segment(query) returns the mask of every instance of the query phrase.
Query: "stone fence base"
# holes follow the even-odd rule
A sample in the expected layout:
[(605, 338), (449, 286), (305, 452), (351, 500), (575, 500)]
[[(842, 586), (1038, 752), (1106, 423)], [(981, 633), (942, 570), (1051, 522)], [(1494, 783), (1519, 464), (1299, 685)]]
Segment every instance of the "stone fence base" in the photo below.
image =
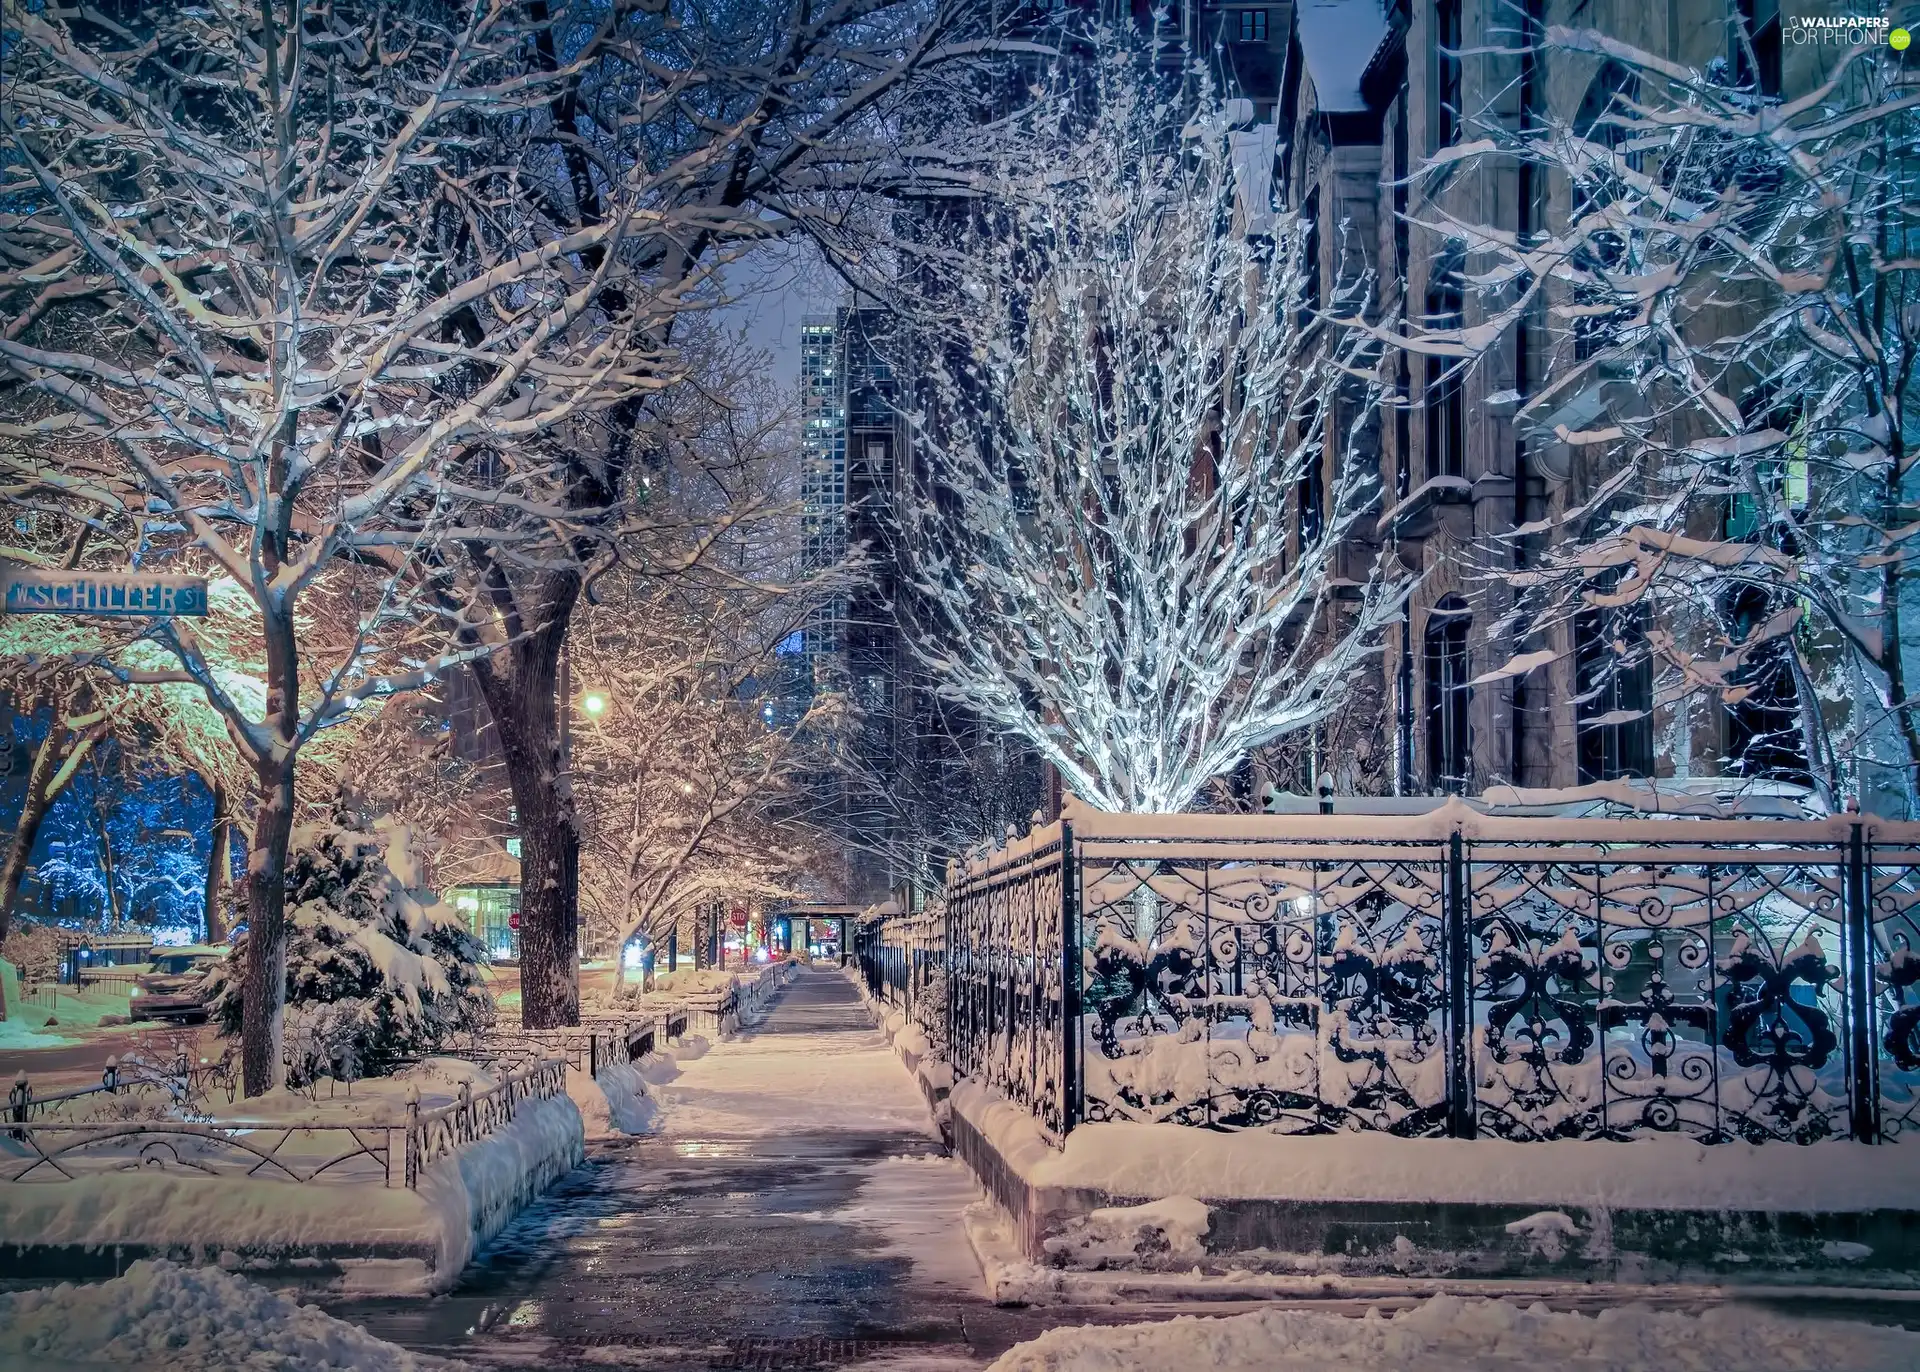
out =
[[(1160, 1124), (1082, 1125), (1059, 1151), (1048, 1144), (1025, 1111), (965, 1080), (950, 1095), (952, 1145), (1004, 1215), (1008, 1239), (1033, 1263), (1062, 1268), (1458, 1278), (1524, 1278), (1571, 1282), (1807, 1285), (1920, 1290), (1920, 1148), (1839, 1143), (1701, 1146), (1690, 1141), (1517, 1143), (1354, 1135), (1288, 1136), (1251, 1131), (1224, 1133)], [(1195, 1209), (1155, 1203), (1193, 1199), (1207, 1207), (1201, 1234), (1169, 1233), (1162, 1216)]]

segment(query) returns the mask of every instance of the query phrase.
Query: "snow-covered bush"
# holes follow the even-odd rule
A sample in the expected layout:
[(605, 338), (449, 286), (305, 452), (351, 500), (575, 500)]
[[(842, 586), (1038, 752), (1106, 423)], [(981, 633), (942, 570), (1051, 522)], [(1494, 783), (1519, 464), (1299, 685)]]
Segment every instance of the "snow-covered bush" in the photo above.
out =
[[(290, 930), (287, 959), (285, 1040), (291, 1085), (301, 1085), (324, 1073), (347, 1077), (381, 1074), (399, 1060), (434, 1052), (454, 1035), (482, 1028), (492, 1020), (492, 1002), (479, 981), (486, 950), (453, 909), (422, 888), (408, 828), (389, 820), (366, 825), (338, 814), (330, 823), (295, 829), (287, 872), (286, 898)], [(246, 966), (244, 934), (226, 959), (208, 972), (211, 1017), (228, 1037), (240, 1033)]]
[(0, 943), (0, 957), (14, 964), (23, 987), (56, 980), (60, 957), (59, 933), (54, 927), (28, 920), (20, 920), (12, 925)]

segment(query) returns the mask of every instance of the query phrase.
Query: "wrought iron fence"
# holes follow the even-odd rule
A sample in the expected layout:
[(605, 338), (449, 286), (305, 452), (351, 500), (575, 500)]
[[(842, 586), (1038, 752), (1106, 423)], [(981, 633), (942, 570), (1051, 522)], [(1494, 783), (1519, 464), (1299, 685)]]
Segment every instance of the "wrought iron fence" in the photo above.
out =
[(855, 960), (870, 997), (907, 1013), (923, 1031), (936, 1055), (945, 1056), (947, 1045), (946, 911), (942, 903), (936, 902), (919, 911), (890, 913), (872, 918), (856, 927), (853, 940)]
[(947, 893), (952, 1065), (1027, 1107), (1056, 1143), (1079, 1121), (1131, 1120), (1304, 1133), (1368, 1130), (1411, 1136), (1613, 1139), (1674, 1135), (1705, 1141), (1899, 1140), (1915, 1129), (1920, 1067), (1920, 826), (1861, 821), (1558, 820), (1487, 817), (1457, 803), (1419, 818), (1087, 816), (1041, 828), (951, 875)]
[(354, 1183), (414, 1188), (427, 1165), (508, 1125), (527, 1102), (564, 1095), (567, 1061), (550, 1057), (508, 1073), (498, 1084), (476, 1094), (463, 1082), (454, 1102), (422, 1109), (417, 1091), (410, 1091), (402, 1113), (372, 1103), (360, 1118), (275, 1119), (229, 1118), (60, 1121), (33, 1119), (17, 1095), (13, 1103), (19, 1119), (0, 1129), (0, 1183), (59, 1183), (92, 1174), (132, 1170), (187, 1171), (210, 1176), (298, 1183)]

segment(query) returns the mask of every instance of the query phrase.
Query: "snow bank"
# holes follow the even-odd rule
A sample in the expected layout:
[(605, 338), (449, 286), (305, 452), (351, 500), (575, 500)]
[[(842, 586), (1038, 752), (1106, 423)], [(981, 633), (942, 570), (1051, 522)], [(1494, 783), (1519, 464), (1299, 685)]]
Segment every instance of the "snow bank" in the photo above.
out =
[(420, 1177), (419, 1191), (438, 1214), (439, 1257), (427, 1287), (435, 1292), (449, 1288), (477, 1249), (500, 1232), (509, 1220), (562, 1176), (584, 1161), (584, 1128), (580, 1112), (569, 1097), (520, 1102), (511, 1124), (434, 1163)]
[(1072, 1130), (1062, 1151), (1047, 1145), (1029, 1113), (975, 1082), (962, 1081), (950, 1101), (1021, 1179), (1033, 1187), (1083, 1189), (1129, 1198), (1192, 1196), (1213, 1200), (1266, 1199), (1520, 1204), (1546, 1209), (1568, 1203), (1619, 1209), (1845, 1212), (1908, 1204), (1920, 1191), (1920, 1149), (1869, 1145), (1838, 1140), (1810, 1145), (1724, 1143), (1711, 1146), (1676, 1137), (1623, 1142), (1568, 1140), (1533, 1142), (1398, 1137), (1375, 1132), (1298, 1137), (1257, 1130), (1218, 1132), (1170, 1124), (1087, 1124)]
[(1493, 1372), (1549, 1366), (1569, 1372), (1720, 1372), (1735, 1362), (1746, 1372), (1809, 1372), (1813, 1369), (1846, 1368), (1851, 1372), (1902, 1372), (1920, 1365), (1920, 1334), (1862, 1324), (1795, 1320), (1744, 1307), (1716, 1307), (1696, 1316), (1627, 1305), (1592, 1317), (1490, 1300), (1437, 1296), (1388, 1319), (1371, 1312), (1364, 1318), (1301, 1310), (1268, 1310), (1221, 1319), (1179, 1318), (1162, 1323), (1056, 1329), (1009, 1350), (988, 1372), (1161, 1372), (1174, 1367), (1233, 1372)]
[(362, 1182), (306, 1183), (159, 1170), (82, 1174), (72, 1181), (21, 1182), (0, 1187), (0, 1248), (7, 1243), (91, 1250), (120, 1244), (258, 1271), (332, 1267), (331, 1282), (342, 1289), (419, 1293), (448, 1289), (478, 1246), (497, 1234), (511, 1216), (583, 1159), (585, 1138), (580, 1113), (570, 1099), (522, 1101), (512, 1123), (424, 1169), (416, 1189)]
[(567, 1074), (568, 1094), (580, 1111), (587, 1139), (600, 1139), (622, 1134), (649, 1134), (657, 1127), (659, 1114), (657, 1106), (647, 1093), (645, 1079), (638, 1067), (623, 1063), (609, 1063), (601, 1066), (597, 1078), (571, 1068)]
[(194, 1368), (202, 1372), (305, 1372), (324, 1369), (351, 1369), (355, 1372), (402, 1372), (454, 1366), (383, 1342), (355, 1326), (219, 1270), (142, 1261), (114, 1280), (85, 1286), (66, 1285), (0, 1296), (0, 1370), (25, 1372), (68, 1365)]
[(1210, 1225), (1211, 1207), (1189, 1197), (1169, 1197), (1136, 1206), (1099, 1208), (1065, 1222), (1060, 1233), (1045, 1240), (1046, 1252), (1055, 1263), (1085, 1270), (1101, 1270), (1112, 1264), (1147, 1269), (1190, 1266), (1205, 1257), (1204, 1237)]

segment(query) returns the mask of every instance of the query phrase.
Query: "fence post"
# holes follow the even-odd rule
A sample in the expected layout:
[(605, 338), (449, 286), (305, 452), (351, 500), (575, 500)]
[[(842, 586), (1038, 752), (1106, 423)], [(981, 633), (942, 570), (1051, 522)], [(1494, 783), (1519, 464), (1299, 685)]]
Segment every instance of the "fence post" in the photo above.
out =
[(1061, 1130), (1063, 1138), (1077, 1123), (1080, 1113), (1080, 984), (1081, 964), (1079, 944), (1077, 874), (1072, 825), (1063, 819), (1061, 827), (1062, 935), (1062, 988), (1061, 992), (1062, 1082)]
[(403, 1157), (403, 1172), (406, 1188), (415, 1188), (418, 1176), (420, 1099), (417, 1085), (409, 1085), (406, 1097), (406, 1124), (404, 1130)]
[(1854, 1140), (1871, 1143), (1880, 1142), (1880, 1107), (1874, 1026), (1874, 943), (1870, 898), (1870, 878), (1862, 823), (1852, 822), (1848, 849), (1842, 941), (1850, 1072), (1850, 1129)]
[(598, 1053), (597, 1048), (598, 1036), (597, 1032), (589, 1032), (589, 1077), (597, 1079), (598, 1061)]
[(1450, 835), (1442, 894), (1448, 1003), (1446, 1016), (1448, 1064), (1447, 1133), (1454, 1138), (1473, 1138), (1476, 1132), (1473, 1098), (1472, 1066), (1471, 943), (1469, 925), (1469, 891), (1463, 837), (1457, 826)]

